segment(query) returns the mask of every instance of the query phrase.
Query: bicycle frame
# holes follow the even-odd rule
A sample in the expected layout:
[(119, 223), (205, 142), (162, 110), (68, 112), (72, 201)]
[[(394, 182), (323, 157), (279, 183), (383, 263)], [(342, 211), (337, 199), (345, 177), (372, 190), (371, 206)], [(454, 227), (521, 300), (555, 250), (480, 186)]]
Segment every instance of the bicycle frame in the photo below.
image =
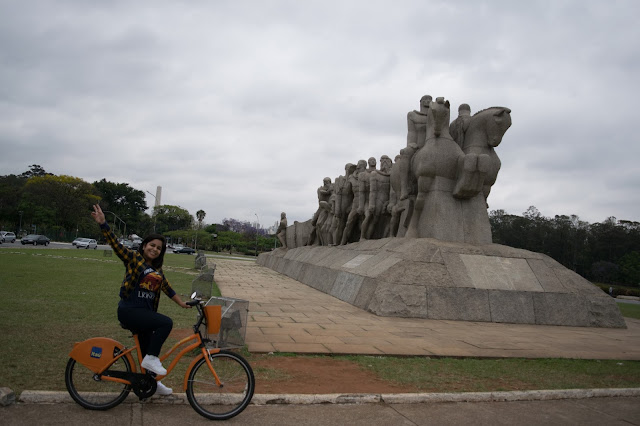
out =
[[(134, 333), (135, 347), (127, 348), (115, 340), (102, 337), (92, 338), (76, 344), (69, 356), (95, 373), (103, 380), (132, 385), (131, 381), (125, 379), (103, 375), (111, 365), (121, 358), (127, 357), (132, 369), (132, 373), (136, 373), (136, 364), (133, 360), (132, 352), (137, 350), (138, 365), (141, 365), (142, 359), (138, 336)], [(188, 352), (200, 347), (202, 352), (190, 364), (185, 373), (183, 388), (186, 392), (189, 373), (195, 364), (203, 357), (213, 375), (218, 386), (222, 384), (210, 360), (208, 355), (218, 353), (221, 349), (207, 349), (204, 345), (198, 331), (182, 339), (160, 357), (161, 362), (165, 360), (179, 348), (193, 340), (195, 341), (183, 348), (175, 357), (167, 369), (167, 374), (163, 376), (156, 376), (156, 381), (168, 376), (183, 356)], [(140, 367), (142, 374), (146, 373), (145, 369)]]

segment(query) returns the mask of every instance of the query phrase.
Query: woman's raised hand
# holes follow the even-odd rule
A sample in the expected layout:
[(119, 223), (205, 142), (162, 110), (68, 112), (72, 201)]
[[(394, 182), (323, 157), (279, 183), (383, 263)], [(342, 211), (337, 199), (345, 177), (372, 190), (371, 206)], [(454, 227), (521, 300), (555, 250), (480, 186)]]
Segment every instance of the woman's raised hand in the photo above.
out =
[(97, 204), (93, 206), (94, 211), (91, 214), (95, 221), (99, 224), (104, 224), (106, 221), (106, 219), (101, 207)]

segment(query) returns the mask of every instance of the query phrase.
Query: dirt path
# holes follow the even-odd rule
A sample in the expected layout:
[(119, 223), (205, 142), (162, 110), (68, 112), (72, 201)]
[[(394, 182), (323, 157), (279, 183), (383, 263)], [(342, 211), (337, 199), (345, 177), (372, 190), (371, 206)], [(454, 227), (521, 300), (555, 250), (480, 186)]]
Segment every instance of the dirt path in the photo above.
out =
[(252, 355), (251, 364), (256, 376), (256, 393), (269, 394), (317, 394), (344, 393), (393, 393), (416, 392), (414, 387), (397, 385), (380, 379), (373, 373), (362, 370), (357, 364), (349, 361), (336, 359), (329, 357), (292, 357), (261, 355)]

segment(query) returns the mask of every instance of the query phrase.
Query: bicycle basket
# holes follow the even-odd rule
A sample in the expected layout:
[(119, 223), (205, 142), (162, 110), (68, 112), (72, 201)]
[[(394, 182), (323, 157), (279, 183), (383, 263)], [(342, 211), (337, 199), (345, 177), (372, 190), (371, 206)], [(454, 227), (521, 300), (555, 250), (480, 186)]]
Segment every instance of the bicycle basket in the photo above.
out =
[(223, 297), (211, 297), (204, 306), (205, 320), (206, 324), (201, 329), (202, 335), (210, 341), (204, 344), (209, 348), (240, 348), (244, 346), (246, 332), (249, 302), (245, 300)]

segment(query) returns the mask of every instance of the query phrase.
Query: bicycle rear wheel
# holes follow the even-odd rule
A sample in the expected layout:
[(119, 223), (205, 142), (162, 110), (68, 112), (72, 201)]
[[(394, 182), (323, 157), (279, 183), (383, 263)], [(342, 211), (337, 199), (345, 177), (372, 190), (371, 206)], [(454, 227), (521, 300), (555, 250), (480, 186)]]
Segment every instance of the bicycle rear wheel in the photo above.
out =
[[(69, 358), (65, 373), (65, 381), (67, 389), (70, 395), (78, 404), (87, 409), (98, 410), (106, 410), (116, 406), (125, 400), (131, 389), (130, 385), (109, 381), (103, 380), (98, 376), (86, 367), (78, 363), (73, 358)], [(115, 371), (131, 372), (131, 367), (126, 357), (122, 357), (109, 367), (109, 370)]]
[(227, 351), (209, 355), (212, 365), (221, 382), (221, 386), (217, 385), (215, 379), (204, 358), (198, 361), (189, 373), (187, 388), (187, 398), (193, 409), (201, 415), (212, 420), (223, 420), (228, 419), (242, 412), (250, 402), (254, 392), (255, 382), (253, 371), (247, 361), (238, 354)]

